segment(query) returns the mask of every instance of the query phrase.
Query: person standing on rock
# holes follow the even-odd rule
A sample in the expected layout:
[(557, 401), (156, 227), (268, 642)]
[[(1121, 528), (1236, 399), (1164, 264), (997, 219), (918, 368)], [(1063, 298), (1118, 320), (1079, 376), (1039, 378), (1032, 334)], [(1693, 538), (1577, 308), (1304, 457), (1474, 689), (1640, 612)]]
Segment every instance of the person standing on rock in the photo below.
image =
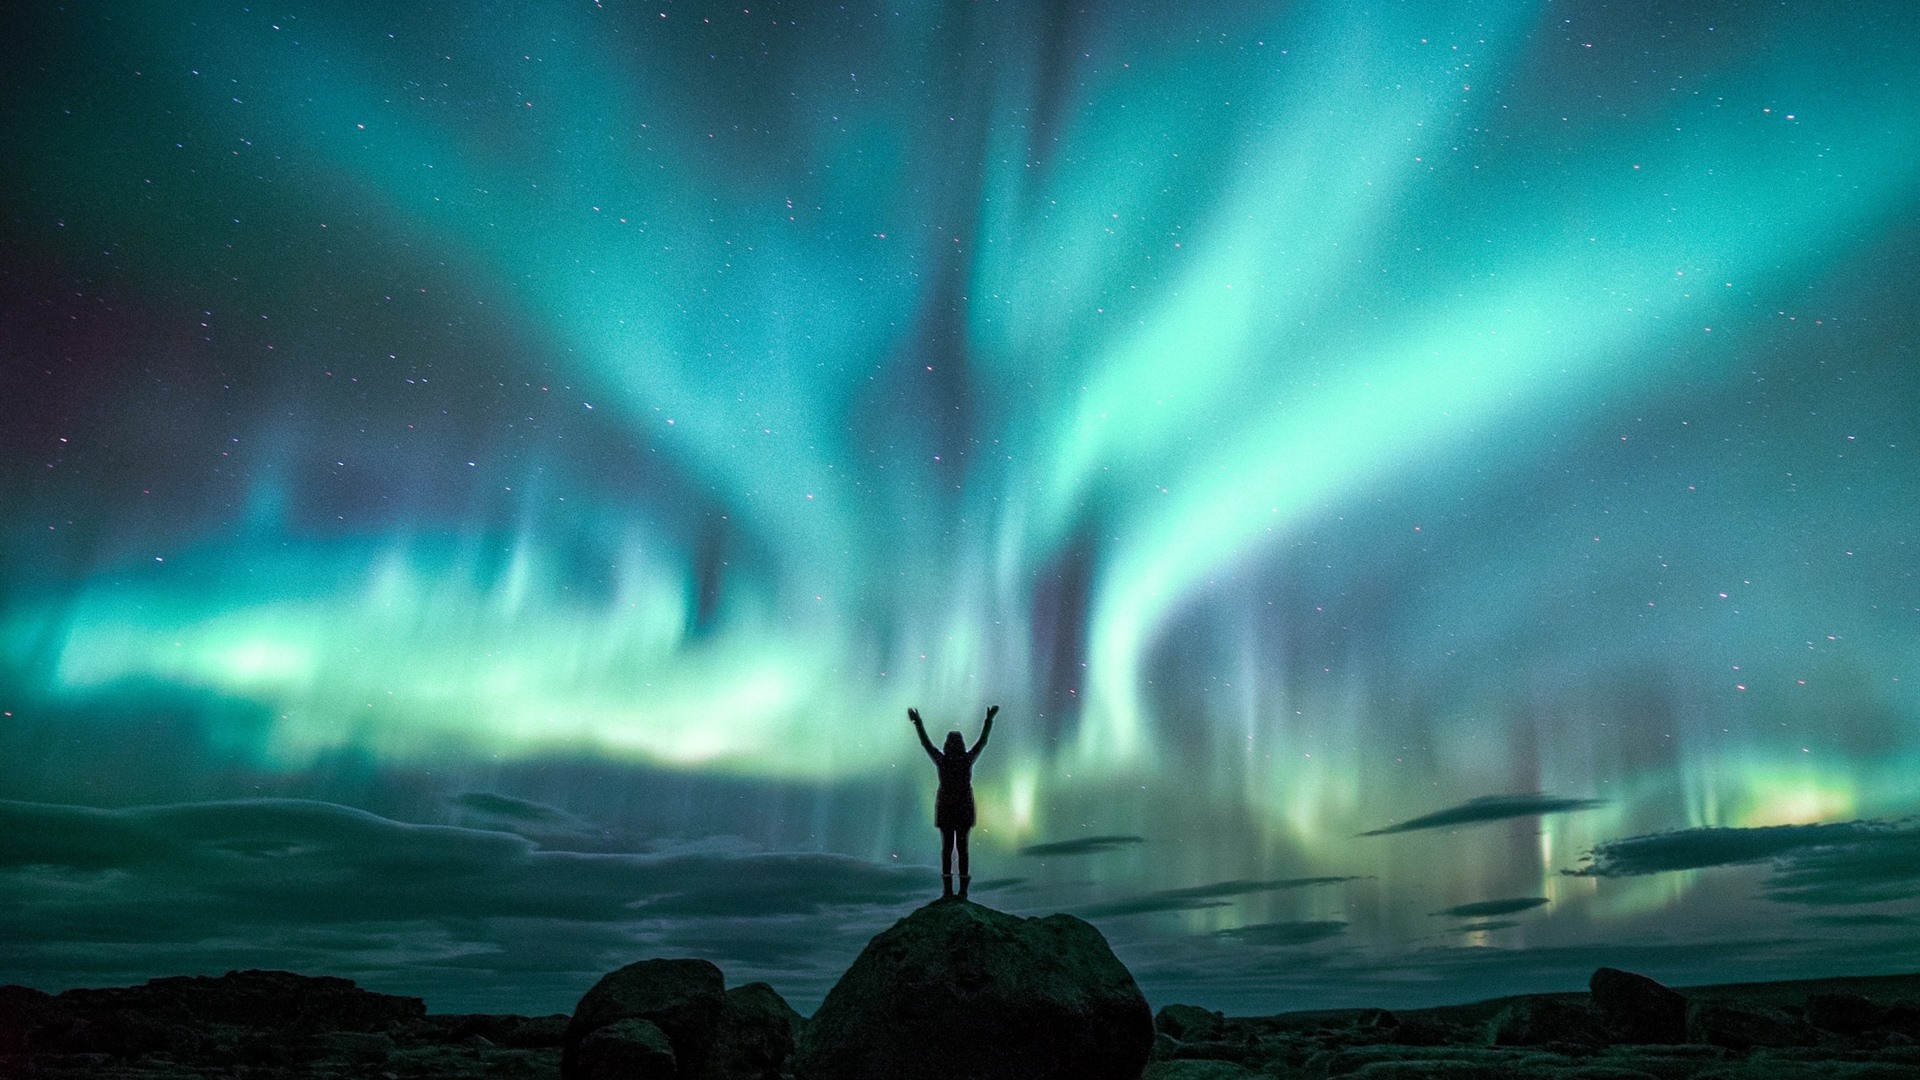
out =
[(909, 708), (908, 713), (924, 749), (938, 770), (939, 784), (936, 802), (935, 823), (942, 836), (941, 858), (944, 898), (955, 896), (953, 876), (954, 854), (958, 855), (960, 881), (959, 898), (965, 900), (970, 882), (967, 833), (977, 821), (971, 783), (971, 771), (974, 762), (986, 745), (999, 706), (988, 707), (980, 737), (969, 750), (960, 731), (949, 731), (942, 750), (935, 748), (916, 709)]

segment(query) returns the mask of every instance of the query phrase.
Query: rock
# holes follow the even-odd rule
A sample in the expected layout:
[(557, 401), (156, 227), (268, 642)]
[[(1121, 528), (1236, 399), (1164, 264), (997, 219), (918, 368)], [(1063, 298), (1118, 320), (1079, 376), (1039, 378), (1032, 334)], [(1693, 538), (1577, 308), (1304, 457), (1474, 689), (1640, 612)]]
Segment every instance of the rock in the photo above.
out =
[(1496, 1046), (1539, 1046), (1556, 1045), (1598, 1046), (1607, 1042), (1607, 1033), (1589, 1008), (1550, 998), (1523, 998), (1505, 1005), (1488, 1024), (1487, 1042)]
[(1201, 1039), (1217, 1038), (1225, 1024), (1224, 1014), (1195, 1006), (1180, 1004), (1171, 1004), (1162, 1008), (1153, 1020), (1155, 1028), (1175, 1039), (1186, 1041)]
[(190, 1025), (220, 1024), (278, 1030), (380, 1031), (391, 1025), (416, 1020), (426, 1015), (422, 999), (376, 993), (358, 988), (351, 980), (334, 977), (309, 977), (282, 971), (232, 971), (217, 978), (184, 976), (154, 979), (143, 985), (122, 988), (69, 990), (57, 996), (57, 1001), (78, 1013), (99, 1015), (123, 1009), (165, 1022)]
[(89, 1012), (59, 1048), (62, 1052), (100, 1053), (122, 1058), (134, 1058), (142, 1055), (164, 1053), (189, 1055), (198, 1047), (191, 1031), (144, 1012), (132, 1009), (110, 1008)]
[(1861, 995), (1845, 993), (1818, 993), (1808, 996), (1805, 1008), (1808, 1021), (1817, 1027), (1840, 1034), (1857, 1035), (1879, 1026), (1886, 1017), (1888, 1009)]
[(629, 1017), (596, 1027), (581, 1039), (575, 1049), (571, 1066), (573, 1075), (584, 1080), (678, 1080), (680, 1075), (673, 1048), (666, 1033), (650, 1020)]
[(594, 1030), (628, 1019), (648, 1020), (666, 1036), (679, 1069), (695, 1077), (704, 1066), (713, 1031), (721, 1011), (724, 981), (721, 971), (709, 961), (694, 959), (653, 959), (630, 964), (604, 976), (580, 999), (563, 1037), (561, 1075), (568, 1080), (584, 1075), (576, 1069), (579, 1046)]
[(1409, 1016), (1388, 1030), (1388, 1041), (1398, 1045), (1413, 1047), (1429, 1047), (1445, 1045), (1456, 1041), (1463, 1042), (1471, 1040), (1462, 1038), (1449, 1026), (1431, 1018), (1418, 1016)]
[(1173, 1059), (1184, 1044), (1162, 1031), (1156, 1031), (1154, 1040), (1150, 1054), (1150, 1060), (1157, 1061)]
[(1920, 1008), (1910, 1003), (1900, 1002), (1888, 1007), (1876, 1025), (1876, 1030), (1904, 1036), (1910, 1039), (1920, 1039)]
[(1362, 1011), (1354, 1021), (1355, 1027), (1369, 1029), (1388, 1029), (1397, 1028), (1402, 1021), (1390, 1010), (1375, 1008), (1370, 1008)]
[(1601, 1023), (1617, 1042), (1659, 1044), (1687, 1042), (1687, 998), (1648, 977), (1603, 966), (1594, 972), (1589, 984), (1592, 1006)]
[(15, 1054), (47, 1049), (65, 1039), (80, 1021), (52, 995), (25, 986), (0, 986), (0, 1054)]
[(473, 1037), (480, 1037), (497, 1046), (522, 1049), (561, 1047), (570, 1018), (565, 1015), (533, 1017), (489, 1014), (453, 1014), (430, 1017), (426, 1030), (418, 1033), (423, 1037), (449, 1043), (466, 1043)]
[(368, 1064), (384, 1061), (397, 1049), (394, 1040), (385, 1034), (362, 1032), (334, 1032), (321, 1037), (320, 1043), (328, 1057), (342, 1057), (359, 1064)]
[(1721, 1046), (1739, 1052), (1758, 1047), (1774, 1048), (1807, 1045), (1815, 1041), (1811, 1029), (1776, 1010), (1755, 1004), (1695, 1003), (1688, 1010), (1687, 1029), (1690, 1041)]
[(711, 1050), (703, 1076), (709, 1080), (779, 1080), (795, 1045), (795, 1034), (804, 1021), (766, 982), (754, 982), (726, 991), (711, 1041)]
[(806, 1028), (793, 1068), (797, 1080), (924, 1080), (1049, 1077), (1055, 1080), (1137, 1080), (1146, 1064), (1155, 1035), (1153, 1015), (1133, 979), (1094, 927), (1070, 915), (1023, 919), (966, 901), (940, 900), (921, 908), (874, 938), (830, 992)]

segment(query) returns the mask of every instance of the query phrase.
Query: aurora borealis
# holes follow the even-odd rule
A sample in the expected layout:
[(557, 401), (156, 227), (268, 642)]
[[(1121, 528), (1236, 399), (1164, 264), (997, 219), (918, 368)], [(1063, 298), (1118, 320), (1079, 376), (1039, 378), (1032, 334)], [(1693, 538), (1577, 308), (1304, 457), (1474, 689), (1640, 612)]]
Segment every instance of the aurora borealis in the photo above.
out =
[(565, 1010), (599, 973), (646, 955), (703, 955), (809, 1009), (866, 938), (934, 891), (933, 780), (904, 712), (974, 735), (987, 704), (1003, 708), (977, 771), (976, 899), (1016, 913), (1081, 912), (1100, 926), (1151, 997), (1242, 1011), (1434, 1002), (1576, 986), (1601, 962), (1681, 983), (1920, 969), (1920, 589), (1919, 12), (1907, 4), (1524, 4), (601, 4), (31, 4), (6, 48), (0, 595), (0, 980), (54, 988), (258, 965), (345, 976), (446, 1009)]

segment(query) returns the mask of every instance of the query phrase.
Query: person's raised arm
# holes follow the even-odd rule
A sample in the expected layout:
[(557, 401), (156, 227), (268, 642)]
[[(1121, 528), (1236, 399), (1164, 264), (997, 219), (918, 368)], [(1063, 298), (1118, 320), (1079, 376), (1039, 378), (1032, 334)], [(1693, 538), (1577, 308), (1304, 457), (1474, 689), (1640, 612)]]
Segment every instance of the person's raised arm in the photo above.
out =
[(908, 715), (915, 728), (922, 746), (929, 757), (937, 763), (941, 760), (942, 756), (932, 743), (927, 734), (920, 716), (915, 708), (908, 708)]
[(977, 757), (986, 744), (991, 731), (994, 718), (1000, 706), (995, 705), (989, 707), (986, 714), (981, 735), (968, 754), (970, 760)]

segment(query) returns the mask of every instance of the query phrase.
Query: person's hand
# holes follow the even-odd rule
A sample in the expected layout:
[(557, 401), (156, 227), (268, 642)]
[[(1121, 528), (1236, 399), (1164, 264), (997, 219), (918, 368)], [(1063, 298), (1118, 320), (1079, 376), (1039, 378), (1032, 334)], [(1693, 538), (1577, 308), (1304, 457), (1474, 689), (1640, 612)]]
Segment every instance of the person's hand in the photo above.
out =
[(922, 725), (922, 720), (916, 709), (910, 707), (907, 711), (911, 722), (917, 726)]
[(988, 721), (992, 720), (999, 710), (999, 705), (994, 705), (987, 708), (986, 718)]

